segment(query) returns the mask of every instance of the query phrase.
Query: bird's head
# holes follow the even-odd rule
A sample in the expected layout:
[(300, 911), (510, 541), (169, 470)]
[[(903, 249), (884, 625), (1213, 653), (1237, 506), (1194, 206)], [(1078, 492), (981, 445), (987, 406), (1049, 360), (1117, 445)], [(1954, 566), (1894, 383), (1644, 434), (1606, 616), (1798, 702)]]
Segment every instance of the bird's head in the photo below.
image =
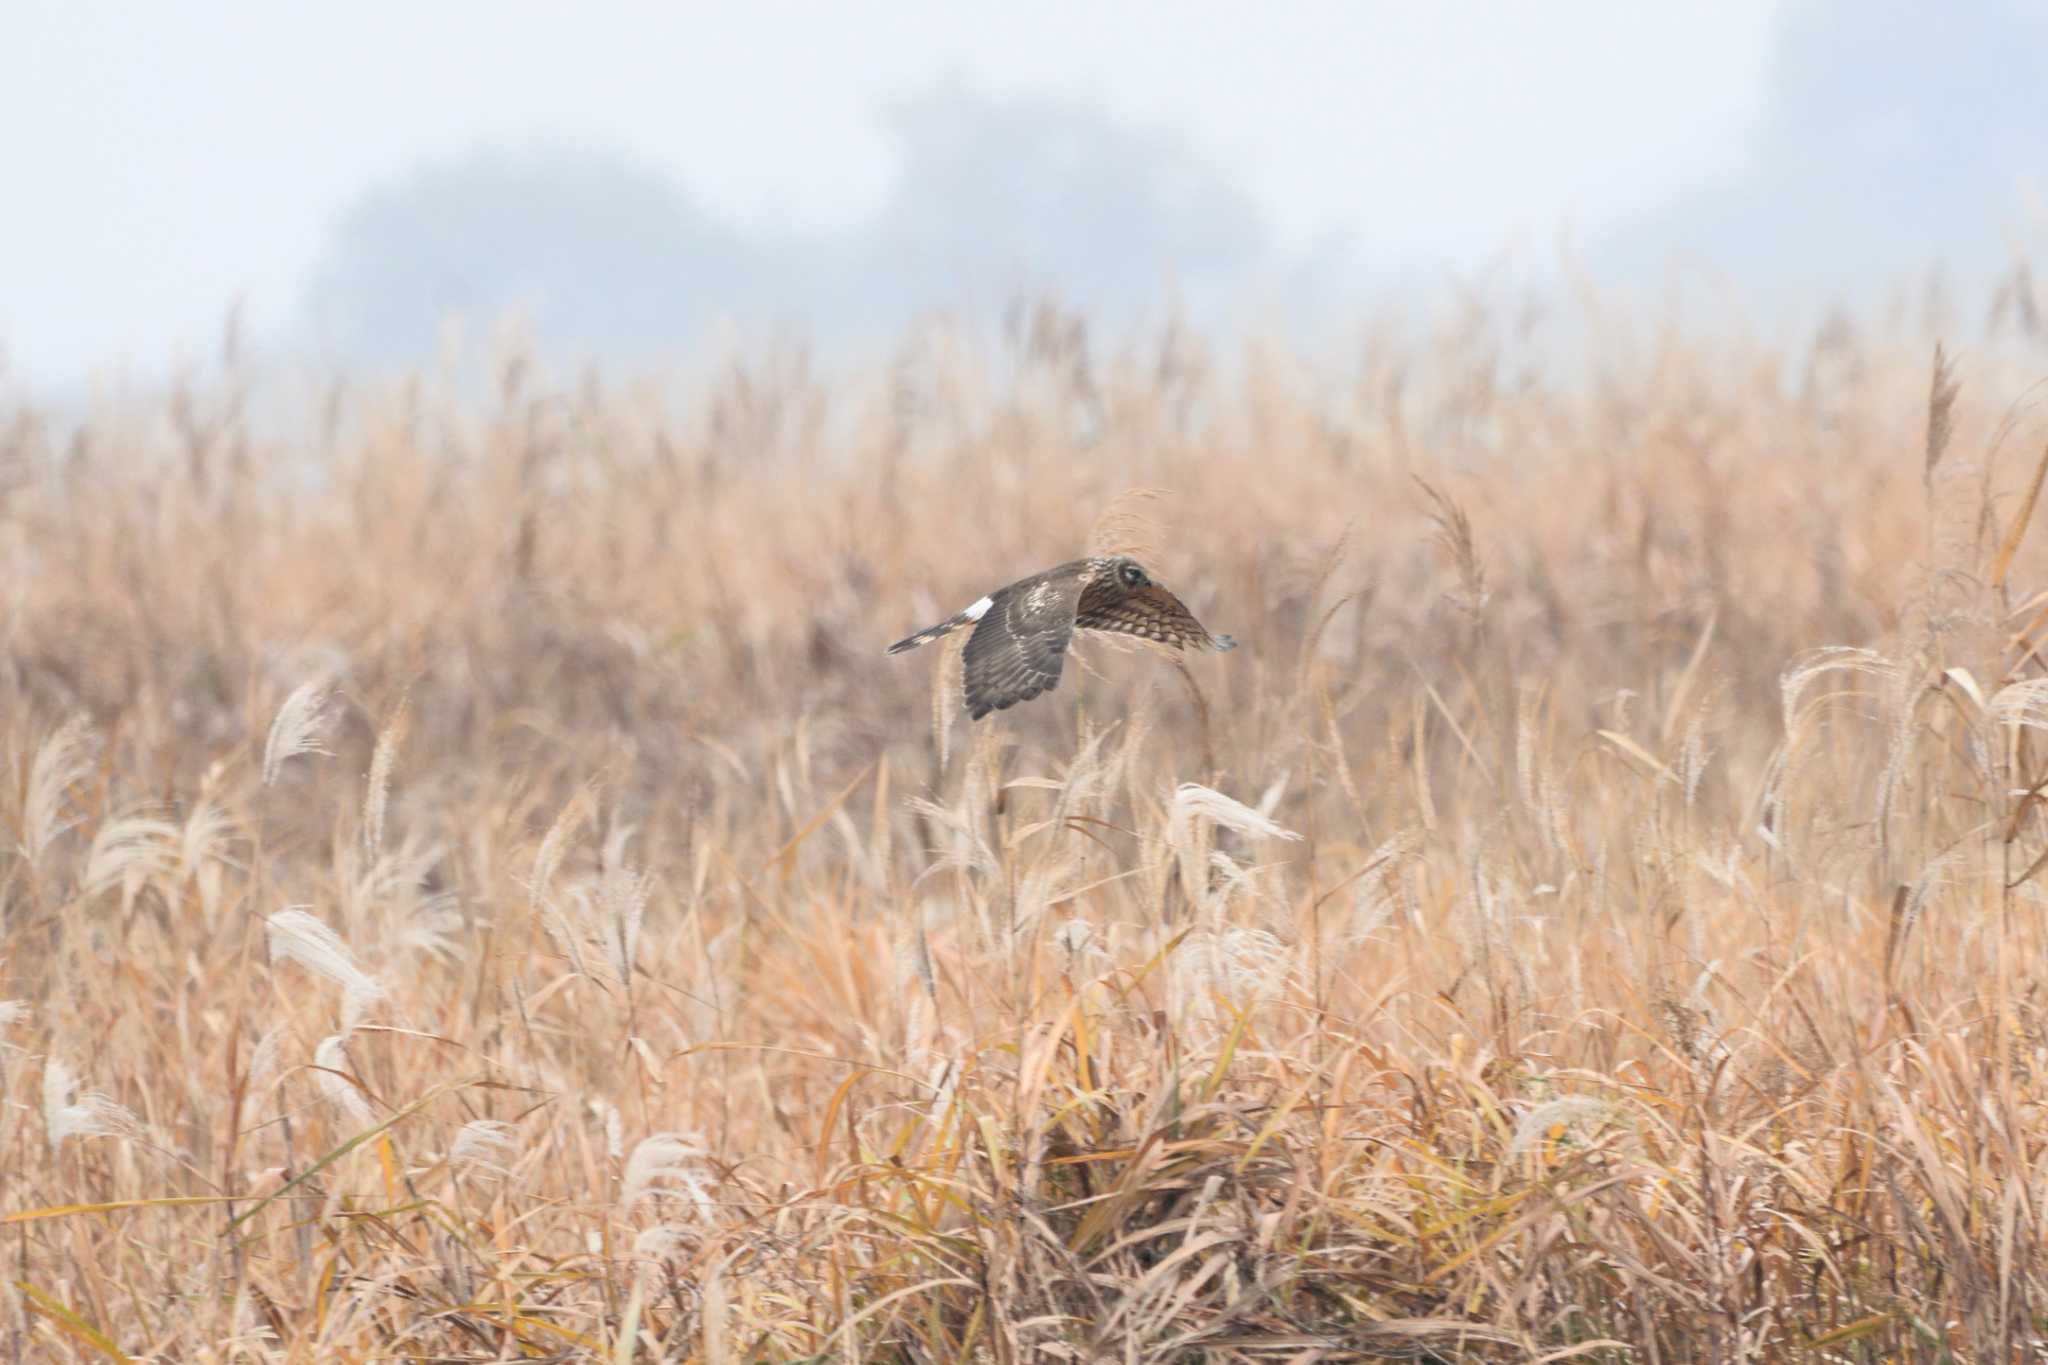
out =
[(1110, 571), (1112, 581), (1127, 590), (1135, 590), (1147, 586), (1150, 580), (1144, 569), (1133, 559), (1126, 556), (1119, 556), (1111, 560)]

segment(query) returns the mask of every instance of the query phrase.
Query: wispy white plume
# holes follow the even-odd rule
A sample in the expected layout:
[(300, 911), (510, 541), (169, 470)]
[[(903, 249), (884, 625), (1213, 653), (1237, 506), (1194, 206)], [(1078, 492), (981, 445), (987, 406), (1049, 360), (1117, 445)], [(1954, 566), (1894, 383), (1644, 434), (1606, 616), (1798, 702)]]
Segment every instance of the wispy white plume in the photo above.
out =
[(259, 1040), (251, 1055), (248, 1068), (248, 1083), (251, 1089), (277, 1072), (281, 1051), (281, 1042), (286, 1028), (282, 1023), (267, 1031)]
[(622, 1115), (617, 1106), (605, 1101), (597, 1101), (604, 1120), (607, 1153), (610, 1158), (616, 1160), (623, 1156), (623, 1124)]
[(1223, 886), (1212, 890), (1210, 873), (1216, 867), (1208, 857), (1210, 835), (1203, 822), (1252, 836), (1296, 840), (1303, 836), (1282, 827), (1262, 813), (1200, 784), (1186, 783), (1176, 789), (1168, 810), (1167, 841), (1178, 861), (1183, 891), (1195, 905), (1214, 909), (1222, 905), (1236, 885), (1236, 865), (1228, 862)]
[(232, 826), (229, 818), (222, 809), (210, 801), (200, 800), (192, 809), (179, 836), (180, 873), (187, 876), (197, 874), (207, 863), (222, 859)]
[(1270, 994), (1285, 981), (1289, 954), (1279, 938), (1264, 930), (1231, 926), (1217, 932), (1196, 931), (1188, 935), (1169, 961), (1169, 979), (1177, 997), (1201, 1017), (1214, 1016), (1216, 997), (1244, 1004)]
[(1507, 1150), (1510, 1157), (1518, 1156), (1534, 1145), (1553, 1127), (1572, 1124), (1584, 1119), (1605, 1117), (1613, 1111), (1614, 1105), (1600, 1099), (1584, 1096), (1573, 1096), (1550, 1100), (1529, 1110), (1518, 1123)]
[(263, 764), (263, 780), (266, 786), (273, 784), (283, 763), (293, 757), (305, 754), (330, 755), (331, 751), (325, 747), (322, 731), (327, 719), (329, 696), (321, 681), (304, 682), (288, 696), (275, 717), (266, 743)]
[(315, 1050), (313, 1075), (317, 1086), (330, 1103), (343, 1112), (357, 1128), (367, 1127), (372, 1119), (371, 1110), (361, 1090), (349, 1077), (354, 1073), (346, 1049), (346, 1034), (334, 1034), (322, 1040)]
[(505, 1168), (497, 1158), (513, 1152), (515, 1144), (511, 1124), (501, 1120), (479, 1119), (465, 1123), (457, 1133), (450, 1146), (448, 1156), (450, 1163), (457, 1166), (476, 1166), (501, 1174)]
[(43, 1110), (49, 1143), (55, 1148), (71, 1137), (111, 1136), (136, 1139), (146, 1133), (146, 1127), (136, 1115), (101, 1092), (77, 1093), (78, 1081), (68, 1066), (54, 1057), (46, 1061), (43, 1082)]
[(1887, 657), (1869, 649), (1843, 646), (1830, 646), (1808, 652), (1780, 675), (1781, 701), (1788, 731), (1797, 731), (1803, 693), (1815, 679), (1829, 672), (1849, 672), (1874, 677), (1887, 683), (1895, 683), (1902, 674), (1899, 665)]
[(686, 1229), (675, 1223), (662, 1222), (653, 1224), (636, 1234), (632, 1246), (634, 1256), (643, 1260), (657, 1262), (673, 1256), (696, 1240)]
[(29, 1016), (30, 1008), (24, 1000), (0, 1000), (0, 1027), (7, 1027), (24, 1020)]
[(1185, 783), (1175, 791), (1169, 823), (1183, 831), (1198, 816), (1243, 834), (1299, 841), (1303, 835), (1284, 828), (1260, 812), (1214, 790), (1197, 784)]
[(464, 925), (458, 897), (451, 891), (427, 891), (444, 856), (444, 848), (416, 832), (409, 832), (400, 848), (361, 853), (350, 845), (337, 850), (343, 883), (348, 889), (344, 922), (367, 923), (373, 914), (381, 917), (385, 926), (384, 938), (404, 950), (444, 959), (456, 956), (459, 948), (454, 939)]
[(119, 884), (124, 906), (132, 902), (139, 889), (151, 876), (170, 873), (177, 865), (181, 830), (168, 822), (142, 817), (132, 817), (104, 822), (95, 835), (86, 860), (83, 889), (88, 896), (95, 896)]
[(341, 1010), (341, 1025), (344, 1030), (352, 1032), (386, 996), (384, 989), (375, 979), (365, 976), (359, 981), (349, 983), (344, 989)]
[(700, 1167), (707, 1152), (692, 1136), (675, 1132), (663, 1132), (650, 1135), (636, 1145), (627, 1161), (622, 1183), (621, 1208), (628, 1211), (642, 1199), (655, 1194), (678, 1196), (689, 1202), (701, 1216), (710, 1207), (709, 1189)]
[(325, 923), (302, 907), (289, 907), (270, 916), (266, 921), (271, 956), (295, 961), (342, 987), (344, 994), (344, 1019), (351, 1029), (365, 1011), (385, 994), (381, 984), (358, 966), (348, 947)]
[(909, 803), (913, 810), (929, 819), (946, 840), (946, 846), (938, 851), (919, 879), (946, 868), (962, 868), (993, 875), (1000, 867), (1000, 863), (978, 831), (973, 813), (964, 806), (958, 809), (919, 798), (912, 798)]
[(1993, 715), (2003, 724), (2036, 728), (2048, 728), (2048, 679), (2028, 679), (2002, 687), (1991, 697), (1990, 708)]
[(70, 825), (65, 818), (69, 788), (85, 779), (91, 771), (91, 730), (84, 715), (72, 718), (44, 739), (32, 760), (23, 809), (23, 837), (27, 855), (33, 860)]

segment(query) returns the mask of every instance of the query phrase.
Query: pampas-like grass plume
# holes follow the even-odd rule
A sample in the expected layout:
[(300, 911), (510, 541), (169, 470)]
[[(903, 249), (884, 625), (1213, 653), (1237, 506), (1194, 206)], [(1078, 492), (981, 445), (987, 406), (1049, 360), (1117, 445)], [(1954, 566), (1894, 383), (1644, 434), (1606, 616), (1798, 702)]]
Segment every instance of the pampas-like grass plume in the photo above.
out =
[(147, 1134), (146, 1126), (135, 1114), (98, 1090), (78, 1093), (78, 1079), (66, 1064), (53, 1057), (46, 1061), (43, 1080), (43, 1114), (49, 1143), (54, 1148), (75, 1137), (113, 1136), (133, 1139)]
[(332, 751), (325, 747), (322, 732), (328, 718), (329, 695), (319, 681), (307, 681), (296, 688), (280, 707), (268, 735), (262, 766), (264, 785), (274, 783), (284, 763), (293, 757), (306, 754), (330, 755)]
[(313, 1078), (322, 1095), (358, 1129), (368, 1126), (372, 1120), (372, 1111), (363, 1093), (353, 1078), (353, 1069), (346, 1049), (347, 1033), (340, 1033), (323, 1038), (316, 1048), (313, 1061)]
[(512, 1125), (501, 1120), (477, 1119), (464, 1124), (458, 1131), (449, 1148), (448, 1161), (456, 1167), (477, 1167), (501, 1175), (507, 1173), (498, 1158), (512, 1152), (515, 1146)]
[(70, 825), (65, 818), (69, 789), (90, 773), (92, 732), (86, 718), (78, 715), (49, 734), (38, 748), (32, 761), (24, 799), (22, 839), (27, 856), (33, 861)]
[(702, 1164), (707, 1152), (695, 1136), (676, 1132), (662, 1132), (648, 1136), (635, 1145), (627, 1161), (621, 1184), (620, 1209), (628, 1211), (643, 1199), (659, 1194), (681, 1197), (701, 1214), (709, 1206), (709, 1187)]
[(366, 782), (362, 817), (364, 844), (373, 856), (382, 846), (391, 778), (396, 759), (410, 726), (410, 703), (402, 700), (395, 712), (379, 733)]
[(383, 998), (386, 992), (377, 979), (359, 967), (351, 950), (327, 924), (303, 907), (292, 906), (275, 913), (266, 920), (269, 947), (272, 958), (295, 961), (343, 988), (343, 1024), (351, 1030), (372, 1005)]

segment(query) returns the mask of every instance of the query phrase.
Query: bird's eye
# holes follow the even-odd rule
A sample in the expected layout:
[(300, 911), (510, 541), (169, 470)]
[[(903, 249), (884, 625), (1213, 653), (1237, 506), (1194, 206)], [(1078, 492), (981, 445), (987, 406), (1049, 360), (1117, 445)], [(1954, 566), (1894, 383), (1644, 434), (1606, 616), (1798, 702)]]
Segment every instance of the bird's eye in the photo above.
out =
[(1129, 586), (1134, 587), (1144, 584), (1145, 576), (1142, 570), (1136, 564), (1126, 564), (1121, 571), (1122, 580)]

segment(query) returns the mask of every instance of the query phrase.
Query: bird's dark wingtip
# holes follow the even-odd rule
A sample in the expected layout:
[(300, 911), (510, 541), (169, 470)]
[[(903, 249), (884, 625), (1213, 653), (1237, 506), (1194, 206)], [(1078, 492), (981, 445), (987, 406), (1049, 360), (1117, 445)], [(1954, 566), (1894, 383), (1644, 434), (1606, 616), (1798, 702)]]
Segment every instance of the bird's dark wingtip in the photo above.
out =
[(1227, 651), (1235, 649), (1238, 645), (1238, 641), (1230, 635), (1221, 635), (1213, 637), (1217, 651)]

